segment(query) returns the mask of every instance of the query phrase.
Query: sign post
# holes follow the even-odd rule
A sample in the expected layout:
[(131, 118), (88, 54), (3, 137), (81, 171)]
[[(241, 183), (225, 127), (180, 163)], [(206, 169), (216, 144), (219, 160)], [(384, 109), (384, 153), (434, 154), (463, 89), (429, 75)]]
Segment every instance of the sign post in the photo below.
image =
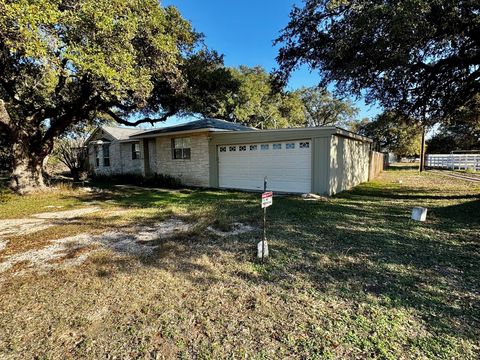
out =
[(262, 194), (262, 201), (261, 205), (263, 209), (263, 237), (261, 245), (261, 259), (262, 263), (264, 262), (265, 254), (265, 248), (267, 244), (266, 235), (266, 211), (267, 207), (271, 206), (273, 202), (273, 193), (271, 192), (267, 192), (267, 178), (265, 175), (264, 182), (264, 191)]

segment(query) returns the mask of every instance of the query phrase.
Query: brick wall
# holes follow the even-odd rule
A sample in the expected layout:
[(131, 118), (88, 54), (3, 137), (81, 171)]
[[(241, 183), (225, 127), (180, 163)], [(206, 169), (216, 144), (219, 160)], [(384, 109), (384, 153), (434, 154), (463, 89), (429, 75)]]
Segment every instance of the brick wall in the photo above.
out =
[(193, 186), (200, 186), (209, 187), (209, 142), (207, 132), (200, 134), (194, 134), (179, 136), (180, 137), (190, 137), (191, 141), (191, 159), (172, 159), (171, 143), (172, 137), (164, 136), (156, 138), (156, 151), (157, 173), (169, 175), (179, 178), (183, 184)]

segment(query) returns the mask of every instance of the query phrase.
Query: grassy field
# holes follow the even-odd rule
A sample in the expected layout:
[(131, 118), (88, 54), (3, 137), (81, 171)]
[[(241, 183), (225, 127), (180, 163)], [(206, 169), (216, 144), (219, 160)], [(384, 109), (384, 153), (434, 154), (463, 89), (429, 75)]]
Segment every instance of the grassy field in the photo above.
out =
[[(100, 192), (87, 192), (66, 187), (49, 193), (18, 197), (5, 190), (0, 193), (0, 219), (13, 219), (41, 212), (74, 209), (95, 206), (103, 210), (27, 235), (13, 235), (0, 253), (0, 264), (15, 253), (41, 248), (54, 239), (84, 233), (99, 234), (113, 228), (129, 231), (175, 217), (193, 226), (171, 238), (155, 240), (156, 248), (150, 256), (128, 256), (107, 248), (98, 250), (77, 266), (42, 272), (21, 272), (29, 264), (21, 264), (0, 275), (0, 358), (208, 358), (374, 358), (391, 359), (406, 358), (479, 359), (480, 349), (480, 185), (438, 175), (394, 168), (375, 181), (325, 201), (306, 201), (298, 197), (276, 197), (269, 211), (268, 233), (271, 256), (264, 266), (255, 259), (256, 245), (261, 236), (261, 212), (258, 195), (235, 192), (187, 190), (171, 191), (107, 188)], [(207, 231), (208, 226), (228, 230), (235, 221), (256, 227), (254, 232), (222, 237)], [(408, 220), (412, 207), (418, 205), (428, 207), (427, 223), (419, 223)], [(80, 256), (74, 251), (70, 257)]]

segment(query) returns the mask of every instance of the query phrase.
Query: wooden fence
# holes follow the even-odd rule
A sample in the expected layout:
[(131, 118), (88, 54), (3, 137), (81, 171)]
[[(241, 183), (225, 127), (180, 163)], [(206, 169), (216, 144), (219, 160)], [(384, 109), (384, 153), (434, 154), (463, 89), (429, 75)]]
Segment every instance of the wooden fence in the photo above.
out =
[(369, 174), (369, 180), (371, 180), (375, 178), (384, 170), (385, 170), (388, 165), (388, 154), (383, 153), (374, 151), (370, 151), (370, 155)]
[(454, 170), (458, 169), (460, 170), (465, 169), (480, 170), (480, 154), (426, 154), (426, 160), (425, 165), (430, 168), (441, 168)]

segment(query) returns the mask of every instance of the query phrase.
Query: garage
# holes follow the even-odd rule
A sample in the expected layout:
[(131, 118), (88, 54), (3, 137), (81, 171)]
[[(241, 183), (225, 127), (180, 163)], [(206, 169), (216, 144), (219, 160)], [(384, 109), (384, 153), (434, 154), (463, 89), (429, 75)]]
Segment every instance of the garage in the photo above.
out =
[(312, 179), (312, 148), (311, 139), (299, 140), (258, 143), (246, 143), (219, 145), (217, 149), (218, 153), (218, 173), (219, 187), (232, 189), (263, 190), (263, 178), (268, 176), (268, 190), (297, 193), (311, 193)]

